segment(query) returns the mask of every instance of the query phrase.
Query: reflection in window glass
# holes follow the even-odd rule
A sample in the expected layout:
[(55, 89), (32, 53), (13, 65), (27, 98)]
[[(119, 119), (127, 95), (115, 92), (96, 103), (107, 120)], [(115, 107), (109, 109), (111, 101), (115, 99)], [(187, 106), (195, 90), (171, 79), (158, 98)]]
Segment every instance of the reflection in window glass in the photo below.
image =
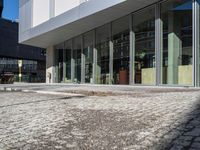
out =
[(73, 58), (75, 61), (74, 78), (74, 82), (79, 83), (81, 82), (81, 37), (79, 36), (80, 37), (76, 37), (73, 41)]
[(71, 49), (72, 43), (71, 45), (71, 40), (66, 42), (65, 41), (65, 46), (66, 54), (65, 59), (66, 57), (66, 73), (65, 82), (70, 82), (71, 80), (71, 51), (72, 53)]
[(163, 39), (162, 62), (162, 84), (166, 84), (192, 85), (192, 57), (193, 59), (192, 52), (192, 1), (190, 0), (174, 1), (176, 0), (170, 0), (161, 4), (161, 17), (163, 24)]
[(56, 73), (56, 82), (61, 83), (63, 78), (63, 53), (64, 45), (62, 44), (60, 44), (56, 46), (55, 49), (55, 59)]
[(110, 78), (109, 69), (109, 37), (109, 25), (105, 25), (97, 29), (96, 32), (96, 40), (97, 58), (97, 65), (96, 80), (98, 84), (109, 84), (109, 76)]
[[(198, 64), (197, 68), (198, 67), (197, 77), (198, 79), (197, 78), (198, 82), (198, 86), (200, 86), (200, 33), (199, 33), (198, 38), (199, 38), (199, 42), (197, 43), (198, 45), (198, 51), (197, 49), (198, 53), (198, 57), (197, 58)], [(199, 32), (200, 32), (200, 15), (198, 16), (199, 22), (199, 24), (198, 29), (199, 27)], [(200, 0), (197, 0), (198, 5), (200, 5)], [(198, 13), (200, 14), (200, 12)], [(199, 9), (199, 11), (200, 11), (200, 10)]]
[[(20, 82), (18, 81), (25, 82), (34, 83), (44, 82), (45, 78), (45, 74), (41, 74), (41, 70), (43, 71), (45, 70), (44, 66), (45, 62), (42, 61), (26, 60), (17, 59), (9, 58), (0, 57), (0, 83), (2, 79), (2, 78), (6, 73), (10, 73), (14, 75), (14, 78), (10, 78), (15, 82)], [(22, 68), (21, 69), (22, 76), (21, 79), (19, 78), (19, 68)], [(19, 62), (22, 62), (22, 66), (20, 67), (19, 66)]]
[(155, 11), (154, 7), (149, 7), (151, 8), (147, 8), (140, 12), (133, 15), (133, 28), (135, 36), (135, 41), (132, 43), (135, 43), (135, 83), (138, 84), (145, 84), (150, 85), (155, 84), (155, 75), (156, 77), (155, 68)]
[(114, 79), (113, 83), (116, 84), (129, 84), (129, 42), (129, 16), (126, 16), (114, 22), (113, 23), (112, 29), (114, 30), (112, 31), (113, 37), (113, 81)]
[(92, 74), (93, 76), (92, 72), (93, 74), (93, 38), (94, 40), (93, 35), (94, 34), (92, 30), (91, 32), (86, 33), (84, 36), (84, 46), (83, 53), (85, 57), (85, 83), (93, 83)]

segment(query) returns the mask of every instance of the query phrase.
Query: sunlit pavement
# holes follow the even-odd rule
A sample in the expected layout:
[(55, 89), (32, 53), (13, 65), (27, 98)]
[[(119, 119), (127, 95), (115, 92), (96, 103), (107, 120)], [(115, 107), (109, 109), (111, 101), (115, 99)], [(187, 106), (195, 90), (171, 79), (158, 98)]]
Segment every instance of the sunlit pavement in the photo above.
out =
[(70, 93), (79, 93), (83, 96), (70, 95), (72, 96), (61, 95), (41, 94), (30, 92), (0, 92), (0, 149), (9, 149), (35, 150), (39, 149), (43, 150), (54, 149), (71, 149), (75, 150), (80, 149), (109, 149), (131, 149), (176, 149), (200, 149), (200, 91), (196, 89), (175, 88), (169, 89), (161, 88), (117, 87), (108, 87), (82, 86), (64, 85), (59, 87), (54, 85), (33, 86), (23, 85), (21, 89), (52, 91), (58, 91)]

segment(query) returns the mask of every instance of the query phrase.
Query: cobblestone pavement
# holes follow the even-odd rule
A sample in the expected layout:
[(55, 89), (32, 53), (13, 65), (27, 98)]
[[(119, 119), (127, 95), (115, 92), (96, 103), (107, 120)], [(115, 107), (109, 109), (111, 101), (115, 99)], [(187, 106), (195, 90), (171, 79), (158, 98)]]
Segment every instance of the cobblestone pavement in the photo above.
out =
[(115, 95), (109, 94), (105, 95), (78, 97), (75, 96), (71, 97), (18, 92), (0, 92), (0, 150), (10, 150), (14, 149), (25, 150), (52, 150), (56, 149), (67, 150), (98, 150), (102, 149), (109, 150), (115, 149), (133, 150), (141, 149), (154, 150), (169, 149), (173, 150), (186, 149), (200, 149), (200, 91), (194, 90), (174, 90), (168, 91), (162, 90), (146, 91), (141, 89), (132, 92), (132, 94), (119, 94)]

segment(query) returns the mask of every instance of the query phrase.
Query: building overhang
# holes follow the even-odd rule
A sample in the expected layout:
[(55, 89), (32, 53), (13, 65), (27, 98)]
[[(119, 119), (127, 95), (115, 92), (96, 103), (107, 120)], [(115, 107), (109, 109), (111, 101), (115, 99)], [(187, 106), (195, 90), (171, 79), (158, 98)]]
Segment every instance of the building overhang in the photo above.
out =
[(46, 48), (60, 43), (95, 28), (103, 25), (123, 16), (130, 14), (130, 13), (138, 10), (152, 4), (158, 0), (100, 0), (92, 0), (77, 7), (72, 9), (41, 24), (37, 26), (20, 33), (19, 38), (20, 43), (34, 46)]

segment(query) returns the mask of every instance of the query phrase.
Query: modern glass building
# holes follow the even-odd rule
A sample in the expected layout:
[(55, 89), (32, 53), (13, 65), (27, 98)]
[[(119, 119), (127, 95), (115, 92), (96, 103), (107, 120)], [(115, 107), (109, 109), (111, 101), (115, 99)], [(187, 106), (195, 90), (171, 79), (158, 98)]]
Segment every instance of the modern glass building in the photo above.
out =
[[(43, 4), (39, 4), (38, 0), (21, 0), (20, 5), (20, 42), (31, 45), (47, 48), (47, 64), (46, 68), (47, 76), (47, 83), (51, 82), (60, 83), (77, 83), (100, 84), (130, 85), (191, 86), (200, 86), (200, 0), (165, 0), (161, 1), (153, 0), (152, 1), (146, 0), (135, 1), (131, 0), (89, 0), (85, 1), (73, 0), (68, 0), (64, 2), (60, 0), (44, 0)], [(44, 14), (38, 15), (43, 9)]]

